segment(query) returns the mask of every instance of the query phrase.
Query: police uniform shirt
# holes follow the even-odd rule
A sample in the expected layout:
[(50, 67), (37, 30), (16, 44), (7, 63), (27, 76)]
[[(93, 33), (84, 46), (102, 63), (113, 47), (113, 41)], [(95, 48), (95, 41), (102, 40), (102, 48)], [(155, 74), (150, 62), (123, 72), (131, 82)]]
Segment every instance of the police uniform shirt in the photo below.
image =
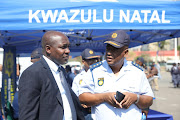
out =
[[(79, 93), (80, 88), (82, 84), (83, 79), (87, 77), (86, 76), (87, 72), (84, 70), (83, 70), (74, 78), (72, 86), (72, 89), (77, 96), (81, 95)], [(95, 115), (93, 114), (91, 114), (91, 116), (93, 119), (94, 120), (95, 120)]]
[[(135, 65), (130, 61), (126, 61), (126, 59), (125, 58), (123, 66), (120, 71), (118, 76), (116, 77), (114, 74), (106, 61), (103, 61), (101, 66), (97, 67), (92, 70), (92, 69), (87, 72), (86, 77), (83, 81), (80, 90), (80, 94), (84, 93), (85, 92), (97, 93), (114, 92), (118, 91), (123, 92), (129, 92), (141, 95), (146, 95), (154, 97), (154, 96), (148, 81), (144, 72), (141, 68)], [(112, 106), (105, 102), (98, 105), (92, 107), (92, 113), (96, 115), (95, 116), (96, 120), (140, 120), (142, 115), (141, 110), (134, 104), (131, 105), (128, 109), (120, 108), (116, 108)]]
[(75, 77), (72, 84), (72, 89), (77, 96), (79, 96), (79, 90), (84, 77), (87, 77), (85, 76), (86, 72), (87, 71), (83, 70), (76, 76)]

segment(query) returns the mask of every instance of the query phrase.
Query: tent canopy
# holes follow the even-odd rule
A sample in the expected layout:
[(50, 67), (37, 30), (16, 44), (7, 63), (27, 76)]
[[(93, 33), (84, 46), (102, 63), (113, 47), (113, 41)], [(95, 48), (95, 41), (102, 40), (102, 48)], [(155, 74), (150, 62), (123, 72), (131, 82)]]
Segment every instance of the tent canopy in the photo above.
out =
[(164, 0), (150, 0), (146, 1), (138, 0), (134, 1), (134, 0), (123, 1), (119, 0), (96, 0), (102, 2), (91, 2), (95, 0), (92, 0), (36, 0), (36, 2), (30, 0), (26, 0), (27, 5), (21, 0), (11, 1), (5, 0), (7, 1), (0, 1), (0, 46), (3, 47), (3, 45), (9, 45), (16, 46), (17, 53), (30, 53), (34, 49), (41, 45), (41, 38), (46, 30), (56, 30), (64, 32), (69, 38), (71, 43), (71, 51), (76, 52), (81, 51), (86, 48), (91, 48), (96, 51), (105, 52), (105, 46), (103, 42), (107, 39), (107, 35), (114, 31), (118, 29), (124, 29), (130, 35), (131, 39), (130, 47), (141, 45), (173, 38), (180, 36), (180, 17), (179, 19), (180, 12), (180, 1)]
[[(26, 4), (21, 0), (16, 0), (12, 1), (6, 0), (0, 2), (0, 29), (3, 30), (46, 30), (77, 29), (180, 29), (180, 17), (179, 19), (180, 12), (180, 1), (170, 0), (151, 0), (145, 1), (139, 0), (133, 1), (135, 0), (129, 0), (125, 1), (119, 0), (96, 0), (96, 1), (108, 1), (110, 2), (91, 2), (89, 1), (95, 1), (95, 0), (36, 0), (35, 2), (31, 0), (26, 0)], [(111, 2), (110, 1), (114, 1), (115, 2)]]
[[(106, 46), (103, 42), (107, 40), (107, 36), (114, 31), (116, 30), (114, 29), (81, 29), (79, 30), (58, 30), (60, 31), (67, 35), (71, 43), (71, 44), (70, 48), (71, 52), (80, 52), (84, 50), (86, 48), (90, 48), (98, 52), (104, 52), (105, 50), (105, 46)], [(4, 46), (2, 45), (7, 45), (16, 46), (16, 50), (18, 54), (21, 53), (31, 53), (35, 48), (40, 47), (41, 47), (41, 39), (46, 30), (5, 30), (7, 31), (2, 30), (0, 36), (0, 44), (2, 48)], [(125, 30), (130, 36), (131, 39), (129, 47), (133, 47), (150, 43), (155, 42), (162, 41), (168, 39), (175, 38), (180, 36), (180, 30), (134, 30), (130, 29), (132, 30)]]

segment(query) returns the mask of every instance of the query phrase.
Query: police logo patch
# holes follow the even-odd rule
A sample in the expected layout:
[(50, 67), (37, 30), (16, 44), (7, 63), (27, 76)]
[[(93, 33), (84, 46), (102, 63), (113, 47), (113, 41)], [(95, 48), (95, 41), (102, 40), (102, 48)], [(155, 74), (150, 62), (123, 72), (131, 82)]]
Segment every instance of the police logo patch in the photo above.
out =
[(104, 78), (98, 78), (98, 85), (101, 86), (104, 84)]
[(79, 82), (79, 85), (83, 84), (82, 83), (82, 78)]
[(91, 54), (93, 54), (93, 51), (91, 50), (88, 52)]
[(114, 38), (118, 37), (117, 36), (117, 33), (113, 33), (111, 37)]

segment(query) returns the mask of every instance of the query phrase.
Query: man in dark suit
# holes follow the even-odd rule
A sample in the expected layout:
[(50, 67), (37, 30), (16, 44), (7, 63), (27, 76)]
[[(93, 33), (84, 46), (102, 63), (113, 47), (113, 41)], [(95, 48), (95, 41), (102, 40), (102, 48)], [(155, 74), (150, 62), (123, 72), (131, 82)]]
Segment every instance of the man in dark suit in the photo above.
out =
[(69, 44), (70, 44), (68, 39), (65, 35), (60, 32), (54, 31), (50, 31), (45, 33), (42, 39), (43, 56), (40, 61), (36, 62), (24, 71), (20, 79), (19, 88), (19, 119), (22, 120), (84, 120), (84, 118), (79, 101), (74, 93), (64, 80), (66, 82), (66, 74), (64, 70), (60, 65), (67, 63), (69, 56), (70, 51), (69, 48)]

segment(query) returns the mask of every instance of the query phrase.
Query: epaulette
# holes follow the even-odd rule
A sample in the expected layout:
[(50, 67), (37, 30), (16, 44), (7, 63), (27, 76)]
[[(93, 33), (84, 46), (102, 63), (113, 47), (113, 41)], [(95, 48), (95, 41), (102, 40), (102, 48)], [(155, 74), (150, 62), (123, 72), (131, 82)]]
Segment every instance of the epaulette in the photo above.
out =
[(102, 61), (95, 63), (89, 66), (89, 68), (91, 71), (96, 68), (102, 65)]
[(138, 64), (137, 64), (133, 61), (132, 60), (132, 65), (138, 68), (143, 71), (143, 68)]

